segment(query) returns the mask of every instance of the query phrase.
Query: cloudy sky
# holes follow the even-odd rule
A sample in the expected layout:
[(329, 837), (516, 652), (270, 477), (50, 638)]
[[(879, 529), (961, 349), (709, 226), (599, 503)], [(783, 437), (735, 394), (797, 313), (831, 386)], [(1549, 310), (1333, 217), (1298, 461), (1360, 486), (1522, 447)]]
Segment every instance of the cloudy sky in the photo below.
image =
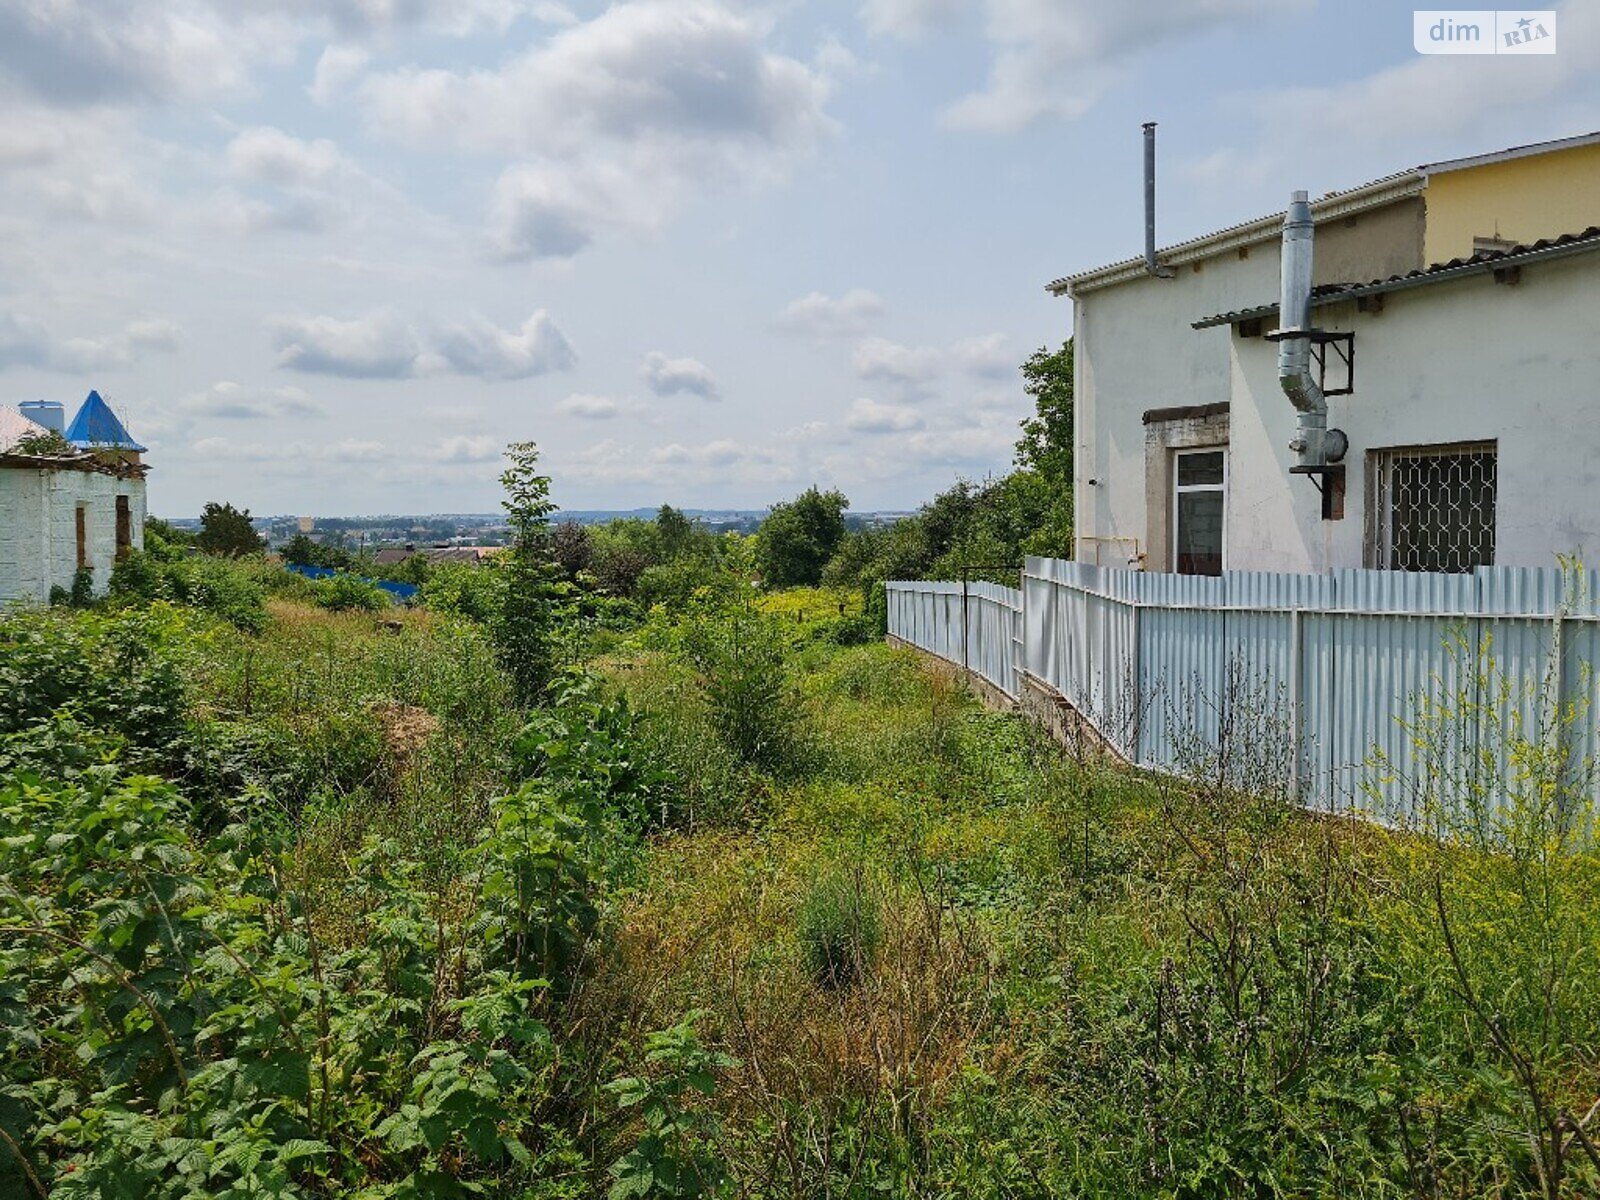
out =
[(1327, 191), (1425, 161), (1600, 128), (1600, 4), (1574, 0), (1561, 10), (1556, 57), (1418, 57), (1412, 49), (1411, 6), (1371, 0), (622, 0), (609, 6), (568, 0), (0, 0), (0, 401), (78, 398), (98, 386), (150, 448), (152, 510), (182, 516), (223, 498), (265, 513), (489, 511), (497, 504), (498, 452), (508, 440), (538, 441), (564, 507), (761, 506), (814, 482), (844, 488), (858, 509), (910, 507), (955, 479), (1005, 469), (1026, 402), (1014, 368), (1031, 349), (1066, 336), (1071, 307), (1042, 290), (1051, 277), (1135, 254), (1141, 241), (1139, 122), (1161, 121), (1163, 242), (1274, 210), (1293, 186)]

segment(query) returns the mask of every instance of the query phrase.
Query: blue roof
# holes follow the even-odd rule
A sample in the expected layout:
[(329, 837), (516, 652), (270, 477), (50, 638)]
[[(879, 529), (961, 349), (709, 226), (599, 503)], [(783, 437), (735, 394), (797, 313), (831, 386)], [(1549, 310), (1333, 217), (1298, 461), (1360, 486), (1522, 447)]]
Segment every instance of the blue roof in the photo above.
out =
[(133, 440), (122, 423), (96, 390), (91, 390), (64, 435), (69, 444), (82, 449), (121, 449), (142, 452), (147, 449)]

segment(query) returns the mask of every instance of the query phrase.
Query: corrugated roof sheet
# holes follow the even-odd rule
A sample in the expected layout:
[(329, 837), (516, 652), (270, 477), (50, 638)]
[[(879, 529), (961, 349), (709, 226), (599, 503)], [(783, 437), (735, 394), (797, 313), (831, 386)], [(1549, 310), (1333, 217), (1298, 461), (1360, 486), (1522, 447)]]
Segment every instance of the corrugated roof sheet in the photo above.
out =
[(21, 440), (48, 432), (44, 427), (23, 416), (20, 412), (8, 407), (0, 407), (0, 454), (10, 450)]
[(143, 452), (146, 448), (133, 440), (123, 424), (96, 390), (91, 390), (65, 433), (66, 440), (75, 446), (85, 449), (120, 449)]
[[(1531, 261), (1600, 249), (1600, 226), (1591, 226), (1581, 232), (1566, 234), (1500, 250), (1487, 250), (1409, 272), (1366, 282), (1346, 282), (1318, 285), (1312, 289), (1312, 304), (1320, 305), (1445, 281), (1462, 276), (1510, 268)], [(1192, 323), (1193, 328), (1200, 329), (1278, 315), (1277, 301), (1252, 307), (1208, 316)]]

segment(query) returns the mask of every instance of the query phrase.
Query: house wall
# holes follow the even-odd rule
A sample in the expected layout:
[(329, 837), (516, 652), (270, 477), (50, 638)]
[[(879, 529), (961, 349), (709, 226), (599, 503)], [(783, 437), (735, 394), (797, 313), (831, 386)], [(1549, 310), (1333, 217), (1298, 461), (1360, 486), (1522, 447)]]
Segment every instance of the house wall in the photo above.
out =
[(1427, 210), (1426, 261), (1436, 263), (1472, 254), (1473, 237), (1497, 235), (1520, 243), (1581, 231), (1600, 222), (1600, 145), (1589, 145), (1431, 175), (1424, 194)]
[[(1089, 292), (1076, 299), (1074, 312), (1076, 441), (1074, 494), (1078, 560), (1110, 566), (1141, 565), (1151, 543), (1146, 508), (1146, 430), (1141, 417), (1149, 409), (1224, 403), (1231, 397), (1231, 331), (1226, 327), (1195, 331), (1190, 322), (1206, 315), (1272, 299), (1278, 292), (1278, 254), (1271, 244), (1240, 259), (1236, 252), (1206, 261), (1199, 273), (1183, 266), (1172, 280), (1145, 278)], [(1149, 562), (1148, 569), (1166, 569), (1166, 563)]]
[(143, 549), (143, 525), (146, 514), (146, 483), (140, 478), (120, 478), (99, 472), (0, 467), (0, 602), (20, 599), (46, 601), (53, 586), (71, 587), (77, 567), (76, 508), (85, 505), (87, 548), (96, 594), (107, 589), (116, 553), (116, 495), (127, 495), (130, 503), (131, 540), (134, 548)]
[(1594, 422), (1594, 399), (1600, 376), (1600, 254), (1590, 253), (1524, 267), (1517, 285), (1495, 284), (1487, 274), (1386, 295), (1381, 313), (1358, 313), (1353, 303), (1318, 308), (1317, 323), (1327, 329), (1356, 331), (1357, 366), (1354, 395), (1330, 398), (1329, 426), (1344, 429), (1352, 443), (1347, 458), (1346, 517), (1339, 521), (1321, 521), (1319, 496), (1309, 479), (1288, 474), (1296, 414), (1278, 387), (1275, 344), (1260, 338), (1231, 338), (1230, 468), (1227, 504), (1228, 569), (1311, 572), (1366, 565), (1369, 450), (1477, 440), (1497, 441), (1496, 564), (1553, 567), (1556, 554), (1576, 554), (1589, 564), (1600, 563), (1600, 434)]
[[(1074, 308), (1076, 441), (1075, 478), (1077, 558), (1102, 565), (1167, 570), (1164, 509), (1156, 504), (1166, 489), (1146, 475), (1146, 409), (1227, 403), (1232, 393), (1231, 331), (1225, 327), (1195, 331), (1190, 323), (1207, 315), (1275, 302), (1279, 289), (1279, 241), (1274, 238), (1178, 267), (1172, 279), (1143, 277), (1077, 294)], [(1363, 282), (1416, 269), (1422, 265), (1423, 207), (1413, 196), (1357, 215), (1318, 220), (1314, 282)]]

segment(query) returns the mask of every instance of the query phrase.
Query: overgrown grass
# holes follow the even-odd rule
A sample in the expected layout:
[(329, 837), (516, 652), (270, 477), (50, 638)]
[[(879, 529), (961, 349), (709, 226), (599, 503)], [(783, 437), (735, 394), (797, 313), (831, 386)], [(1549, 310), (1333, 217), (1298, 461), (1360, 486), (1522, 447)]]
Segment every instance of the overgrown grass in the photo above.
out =
[[(749, 601), (707, 594), (608, 639), (608, 657), (561, 677), (540, 709), (522, 712), (479, 624), (426, 611), (325, 611), (286, 591), (266, 600), (259, 629), (167, 603), (7, 614), (0, 626), (0, 1000), (0, 1123), (49, 1195), (526, 1196), (737, 1196), (1558, 1197), (1596, 1194), (1600, 1174), (1583, 1145), (1600, 1082), (1600, 852), (1577, 775), (1542, 734), (1506, 752), (1520, 767), (1510, 805), (1432, 805), (1427, 837), (1298, 812), (1283, 788), (1279, 740), (1265, 727), (1218, 761), (1199, 745), (1185, 777), (1147, 777), (1054, 745), (1022, 717), (990, 713), (910, 651), (848, 643), (819, 595)], [(0, 1141), (0, 1189), (36, 1190)]]
[[(699, 1029), (738, 1061), (720, 1106), (732, 1177), (751, 1195), (1522, 1196), (1586, 1195), (1600, 1177), (1575, 1136), (1550, 1125), (1583, 1117), (1600, 1091), (1591, 1013), (1600, 1001), (1600, 938), (1578, 891), (1600, 883), (1600, 857), (1591, 841), (1571, 835), (1536, 875), (1501, 855), (1298, 812), (1274, 780), (1271, 738), (1258, 738), (1260, 763), (1197, 764), (1189, 780), (1146, 778), (1059, 751), (1020, 718), (990, 714), (903, 650), (792, 649), (796, 709), (814, 753), (799, 777), (723, 775), (749, 830), (704, 829), (661, 836), (619, 920), (615, 952), (589, 990), (588, 1003), (645, 1028), (689, 1008), (704, 1010)], [(818, 887), (855, 879), (883, 920), (874, 953), (858, 955), (859, 987), (818, 977), (818, 936), (849, 929), (841, 903), (819, 917)], [(643, 658), (611, 674), (651, 717), (671, 660)], [(1540, 1091), (1531, 1092), (1517, 1057), (1496, 1047), (1537, 1046)], [(708, 759), (717, 731), (707, 722), (686, 733), (689, 760)], [(1496, 958), (1507, 968), (1498, 990), (1489, 986)]]

